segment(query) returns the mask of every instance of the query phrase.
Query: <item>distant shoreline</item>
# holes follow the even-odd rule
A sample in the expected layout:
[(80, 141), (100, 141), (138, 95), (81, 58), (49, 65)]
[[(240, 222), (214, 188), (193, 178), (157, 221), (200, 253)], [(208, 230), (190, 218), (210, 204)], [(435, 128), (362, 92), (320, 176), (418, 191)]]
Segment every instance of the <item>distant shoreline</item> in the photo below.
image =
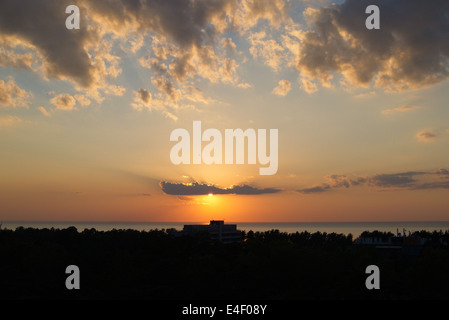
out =
[[(225, 220), (225, 223), (236, 224), (238, 229), (244, 231), (267, 231), (275, 229), (283, 232), (292, 233), (305, 231), (312, 232), (322, 232), (342, 234), (351, 234), (356, 237), (365, 231), (379, 231), (396, 233), (398, 229), (401, 233), (404, 229), (408, 232), (420, 231), (424, 230), (429, 232), (449, 230), (449, 221), (399, 221), (377, 222), (229, 222)], [(146, 231), (158, 229), (172, 229), (181, 230), (185, 224), (206, 224), (206, 221), (202, 222), (92, 222), (70, 221), (1, 221), (0, 222), (3, 229), (14, 229), (18, 227), (28, 227), (40, 229), (47, 228), (63, 229), (71, 226), (75, 227), (80, 231), (93, 228), (99, 231), (107, 231), (115, 229), (131, 229), (141, 231)]]

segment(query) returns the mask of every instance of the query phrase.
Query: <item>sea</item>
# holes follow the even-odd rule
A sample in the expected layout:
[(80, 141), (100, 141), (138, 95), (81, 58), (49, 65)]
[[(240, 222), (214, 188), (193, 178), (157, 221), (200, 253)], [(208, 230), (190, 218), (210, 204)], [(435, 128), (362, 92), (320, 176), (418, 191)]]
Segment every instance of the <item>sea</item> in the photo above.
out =
[[(406, 234), (418, 231), (449, 231), (449, 221), (382, 222), (231, 222), (225, 221), (225, 224), (236, 224), (238, 230), (246, 231), (261, 232), (273, 230), (277, 230), (288, 233), (302, 232), (306, 231), (310, 233), (319, 232), (334, 233), (347, 235), (351, 233), (353, 237), (358, 237), (363, 231), (376, 231)], [(99, 231), (122, 230), (130, 229), (140, 231), (175, 229), (179, 231), (183, 229), (184, 225), (199, 224), (208, 224), (204, 222), (41, 222), (19, 221), (5, 221), (1, 222), (1, 229), (7, 229), (14, 230), (19, 227), (43, 229), (44, 228), (64, 229), (70, 227), (74, 227), (80, 232), (84, 230), (93, 228)]]

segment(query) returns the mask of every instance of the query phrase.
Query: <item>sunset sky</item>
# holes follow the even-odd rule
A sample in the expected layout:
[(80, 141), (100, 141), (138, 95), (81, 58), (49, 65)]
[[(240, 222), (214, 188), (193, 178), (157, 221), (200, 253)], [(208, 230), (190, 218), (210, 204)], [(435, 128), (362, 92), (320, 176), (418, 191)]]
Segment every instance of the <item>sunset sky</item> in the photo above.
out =
[[(103, 0), (17, 0), (0, 2), (0, 221), (99, 221), (196, 222), (214, 219), (236, 222), (395, 221), (449, 221), (449, 2), (445, 0), (348, 0), (344, 1), (282, 0)], [(192, 133), (192, 123), (200, 119), (203, 129), (279, 129), (279, 168), (275, 175), (259, 175), (260, 164), (175, 164), (170, 161), (170, 150), (177, 143), (170, 141), (170, 132), (181, 127)], [(367, 30), (365, 7), (374, 3), (380, 8), (380, 30)], [(74, 4), (80, 8), (80, 29), (67, 30), (65, 7)]]

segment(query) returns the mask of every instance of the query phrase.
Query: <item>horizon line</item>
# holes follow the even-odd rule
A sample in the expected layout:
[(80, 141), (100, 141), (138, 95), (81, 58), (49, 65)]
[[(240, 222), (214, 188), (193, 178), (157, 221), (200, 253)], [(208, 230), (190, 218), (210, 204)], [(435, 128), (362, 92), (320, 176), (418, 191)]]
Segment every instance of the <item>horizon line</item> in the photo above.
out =
[(101, 223), (108, 224), (106, 223), (140, 224), (163, 223), (177, 224), (178, 223), (207, 223), (211, 221), (224, 221), (228, 223), (266, 223), (270, 224), (297, 223), (304, 223), (308, 224), (313, 223), (449, 223), (449, 220), (397, 220), (385, 221), (387, 220), (376, 221), (372, 220), (368, 221), (226, 221), (226, 219), (210, 219), (206, 221), (92, 221), (78, 220), (80, 221), (72, 220), (0, 220), (0, 224), (5, 223), (97, 223)]

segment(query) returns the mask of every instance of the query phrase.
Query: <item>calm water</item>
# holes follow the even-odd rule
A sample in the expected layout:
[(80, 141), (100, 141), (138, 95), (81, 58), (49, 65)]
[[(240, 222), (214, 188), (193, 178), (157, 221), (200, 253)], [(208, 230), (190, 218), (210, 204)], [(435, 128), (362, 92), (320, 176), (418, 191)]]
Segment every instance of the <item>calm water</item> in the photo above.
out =
[[(266, 231), (276, 229), (282, 232), (292, 233), (306, 231), (312, 233), (317, 231), (331, 233), (351, 234), (355, 237), (359, 236), (363, 231), (372, 231), (376, 230), (380, 231), (396, 233), (398, 229), (402, 233), (404, 228), (406, 233), (411, 232), (424, 230), (429, 231), (444, 231), (449, 230), (449, 220), (442, 222), (342, 222), (292, 223), (288, 222), (278, 223), (236, 223), (239, 230), (250, 231)], [(178, 230), (182, 230), (184, 224), (203, 224), (191, 222), (186, 223), (180, 222), (171, 223), (151, 222), (144, 222), (140, 223), (130, 222), (112, 222), (110, 223), (102, 222), (10, 222), (2, 222), (2, 228), (11, 229), (13, 230), (19, 226), (37, 228), (49, 228), (62, 229), (72, 226), (76, 227), (80, 232), (86, 229), (94, 228), (100, 231), (108, 231), (114, 229), (132, 229), (140, 231), (147, 231), (157, 229), (166, 229), (173, 228)], [(225, 221), (225, 223), (234, 223), (230, 222)]]

